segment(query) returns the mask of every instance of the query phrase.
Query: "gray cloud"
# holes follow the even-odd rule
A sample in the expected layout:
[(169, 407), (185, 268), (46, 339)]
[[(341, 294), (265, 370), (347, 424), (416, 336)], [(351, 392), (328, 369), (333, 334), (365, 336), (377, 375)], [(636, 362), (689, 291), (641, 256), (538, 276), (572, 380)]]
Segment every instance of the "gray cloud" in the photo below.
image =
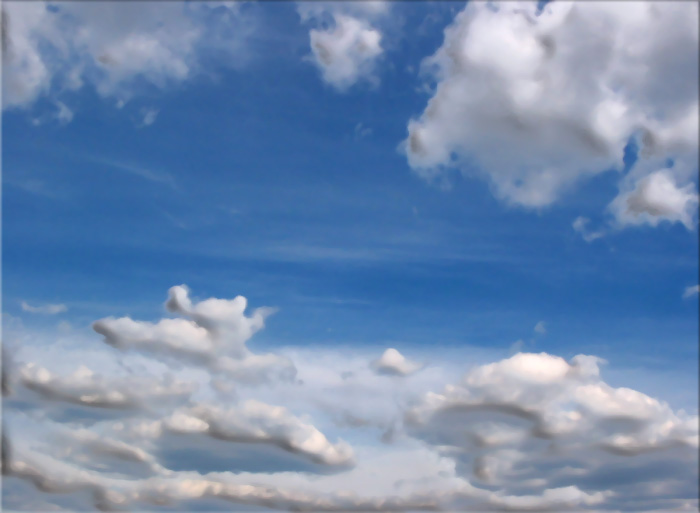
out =
[(73, 374), (66, 376), (56, 376), (43, 367), (30, 363), (20, 367), (17, 372), (19, 381), (26, 387), (49, 399), (69, 402), (87, 406), (106, 408), (142, 408), (155, 403), (167, 403), (185, 400), (196, 390), (197, 385), (191, 382), (179, 381), (171, 377), (163, 379), (140, 377), (106, 378), (95, 373), (85, 366), (79, 367)]

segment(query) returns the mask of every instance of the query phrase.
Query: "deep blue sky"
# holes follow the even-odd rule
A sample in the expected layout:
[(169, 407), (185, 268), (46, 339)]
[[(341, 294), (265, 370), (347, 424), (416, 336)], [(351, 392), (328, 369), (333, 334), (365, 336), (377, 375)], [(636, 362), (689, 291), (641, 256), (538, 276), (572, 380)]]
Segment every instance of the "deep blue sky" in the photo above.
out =
[(2, 298), (3, 448), (2, 507), (26, 511), (115, 509), (193, 511), (288, 509), (413, 510), (670, 511), (697, 507), (699, 277), (698, 202), (698, 5), (693, 3), (531, 2), (23, 2), (3, 1), (2, 136)]
[[(429, 184), (412, 172), (397, 146), (406, 136), (406, 121), (421, 114), (429, 97), (414, 70), (442, 44), (442, 29), (451, 19), (452, 4), (441, 4), (425, 22), (425, 5), (406, 5), (401, 12), (401, 34), (377, 87), (361, 84), (341, 95), (318, 78), (318, 69), (302, 60), (308, 49), (308, 30), (300, 24), (292, 3), (265, 10), (265, 22), (281, 30), (274, 36), (252, 42), (254, 57), (237, 68), (213, 66), (213, 72), (163, 90), (144, 85), (140, 96), (118, 109), (87, 86), (68, 97), (77, 116), (68, 124), (30, 122), (46, 106), (39, 102), (29, 110), (10, 110), (3, 113), (3, 310), (31, 325), (50, 325), (65, 319), (78, 328), (108, 314), (154, 320), (161, 316), (167, 288), (185, 282), (199, 298), (245, 295), (251, 305), (280, 307), (252, 344), (383, 344), (390, 340), (420, 346), (468, 344), (504, 348), (523, 338), (526, 349), (562, 354), (592, 353), (628, 366), (649, 366), (697, 373), (698, 297), (682, 299), (684, 288), (698, 283), (698, 235), (679, 224), (628, 228), (587, 243), (571, 227), (575, 217), (586, 216), (599, 225), (606, 206), (617, 191), (618, 174), (612, 170), (587, 181), (556, 203), (539, 211), (510, 206), (494, 197), (485, 181), (454, 175), (449, 188)], [(28, 314), (20, 309), (23, 300), (32, 304), (65, 303), (69, 311), (55, 318)], [(154, 125), (138, 126), (138, 111), (145, 106), (160, 110)], [(535, 336), (533, 325), (544, 320), (548, 333)]]

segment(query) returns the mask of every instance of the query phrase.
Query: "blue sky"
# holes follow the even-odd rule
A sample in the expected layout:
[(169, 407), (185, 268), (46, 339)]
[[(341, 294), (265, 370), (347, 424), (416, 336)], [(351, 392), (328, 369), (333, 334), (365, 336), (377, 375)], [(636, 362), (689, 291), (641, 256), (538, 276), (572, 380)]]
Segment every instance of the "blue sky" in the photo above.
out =
[[(195, 18), (211, 35), (188, 54), (186, 77), (161, 76), (152, 60), (123, 79), (97, 79), (86, 66), (80, 88), (60, 87), (67, 68), (85, 55), (39, 53), (53, 75), (37, 94), (13, 97), (6, 89), (3, 116), (3, 308), (6, 332), (44, 348), (69, 337), (101, 345), (90, 323), (111, 316), (154, 322), (164, 316), (163, 303), (171, 286), (186, 284), (196, 299), (246, 297), (250, 308), (270, 306), (278, 309), (248, 344), (253, 351), (286, 348), (379, 356), (388, 346), (432, 363), (467, 350), (503, 359), (518, 351), (556, 355), (568, 360), (578, 354), (595, 355), (610, 362), (602, 369), (610, 385), (630, 387), (697, 415), (698, 295), (685, 290), (698, 284), (697, 151), (674, 140), (672, 121), (697, 103), (697, 93), (680, 107), (667, 99), (684, 94), (675, 77), (649, 79), (648, 88), (623, 97), (629, 118), (614, 118), (617, 132), (604, 135), (610, 157), (590, 157), (575, 143), (569, 152), (563, 139), (552, 148), (538, 138), (515, 141), (499, 135), (497, 121), (446, 93), (451, 82), (464, 96), (478, 90), (480, 56), (463, 69), (446, 61), (445, 48), (464, 36), (464, 45), (479, 43), (477, 27), (464, 33), (444, 29), (477, 25), (460, 3), (396, 3), (365, 12), (352, 4), (319, 4), (305, 15), (309, 5), (290, 2), (234, 5), (229, 26), (223, 17), (230, 7), (221, 5)], [(310, 44), (310, 31), (326, 31), (331, 52), (342, 15), (359, 22), (367, 33), (381, 32), (381, 53), (349, 58), (353, 72), (338, 82)], [(642, 136), (630, 128), (641, 117), (670, 150), (647, 157), (628, 143)], [(406, 139), (418, 130), (443, 138), (450, 159), (406, 148)], [(673, 179), (670, 195), (692, 190), (682, 203), (656, 195), (647, 186), (661, 170)], [(567, 179), (549, 193), (542, 174), (541, 164), (559, 166)], [(604, 18), (625, 37), (642, 29), (622, 17)], [(602, 77), (635, 77), (636, 69), (621, 57), (619, 69), (600, 71)], [(644, 212), (617, 209), (616, 197), (646, 200)], [(506, 63), (492, 90), (513, 82), (520, 72)], [(587, 103), (585, 98), (562, 114), (578, 124)], [(538, 118), (534, 107), (519, 112), (524, 123), (548, 124), (547, 117)], [(677, 23), (673, 13), (650, 28), (659, 39), (665, 23)], [(60, 304), (66, 311), (49, 315), (30, 310)], [(113, 21), (116, 33), (130, 25), (128, 14)], [(76, 8), (71, 14), (87, 27), (93, 19)], [(19, 4), (10, 4), (10, 25), (22, 15)], [(650, 50), (649, 65), (665, 72), (658, 55)], [(556, 88), (545, 91), (551, 105), (563, 92)], [(9, 63), (2, 77), (27, 71)], [(587, 231), (573, 228), (577, 218), (588, 218)], [(69, 119), (55, 116), (60, 103), (71, 112)], [(559, 31), (552, 34), (561, 48), (569, 41)], [(669, 53), (677, 40), (657, 42)], [(443, 117), (430, 118), (429, 101)]]

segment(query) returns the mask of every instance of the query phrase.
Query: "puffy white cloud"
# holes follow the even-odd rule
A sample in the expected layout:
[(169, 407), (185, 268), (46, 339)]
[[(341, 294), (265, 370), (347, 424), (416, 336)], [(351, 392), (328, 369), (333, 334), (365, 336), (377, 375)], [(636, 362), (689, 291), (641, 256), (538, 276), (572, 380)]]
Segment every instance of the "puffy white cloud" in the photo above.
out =
[(44, 305), (36, 306), (31, 305), (24, 301), (21, 302), (21, 307), (23, 311), (33, 313), (47, 314), (51, 315), (66, 312), (68, 307), (64, 304), (48, 304)]
[(157, 109), (142, 109), (143, 118), (142, 125), (144, 126), (148, 126), (152, 125), (155, 121), (159, 112)]
[(683, 298), (689, 298), (698, 295), (700, 292), (700, 285), (695, 285), (693, 286), (689, 286), (685, 289), (683, 294)]
[(55, 116), (59, 123), (64, 124), (68, 123), (73, 120), (74, 115), (73, 111), (66, 106), (63, 102), (57, 101), (56, 106), (58, 110)]
[(397, 350), (393, 348), (387, 348), (380, 358), (372, 362), (372, 366), (377, 373), (381, 374), (399, 376), (407, 376), (421, 369), (422, 365), (407, 359)]
[(311, 52), (310, 60), (320, 69), (323, 80), (343, 92), (361, 80), (376, 84), (378, 80), (375, 74), (377, 62), (384, 52), (382, 45), (382, 33), (376, 25), (377, 20), (388, 13), (389, 5), (385, 2), (335, 3), (317, 3), (300, 3), (298, 10), (303, 22), (313, 22), (322, 28), (312, 28), (309, 33)]
[(291, 360), (279, 355), (255, 355), (246, 347), (246, 343), (256, 332), (264, 327), (264, 319), (274, 311), (269, 308), (259, 308), (253, 311), (250, 317), (246, 316), (247, 300), (242, 295), (230, 300), (211, 298), (193, 305), (189, 297), (189, 290), (184, 286), (175, 286), (170, 289), (166, 307), (170, 311), (192, 319), (162, 319), (157, 323), (135, 321), (128, 317), (102, 319), (93, 323), (93, 329), (105, 337), (107, 343), (121, 350), (137, 350), (165, 356), (196, 365), (204, 366), (216, 373), (221, 373), (239, 381), (254, 384), (264, 382), (274, 378), (293, 380), (296, 372)]
[(698, 196), (695, 185), (691, 183), (681, 186), (677, 184), (672, 169), (660, 169), (638, 180), (631, 191), (619, 195), (610, 206), (613, 211), (619, 223), (623, 225), (648, 224), (655, 226), (664, 221), (673, 223), (680, 222), (690, 230), (695, 224), (695, 215), (698, 205)]
[[(698, 45), (697, 4), (678, 2), (631, 2), (622, 7), (614, 2), (548, 2), (538, 15), (537, 2), (470, 2), (446, 30), (443, 46), (423, 63), (423, 71), (436, 81), (434, 93), (422, 115), (410, 121), (404, 147), (410, 166), (427, 179), (440, 179), (452, 166), (487, 177), (496, 195), (507, 202), (530, 207), (541, 207), (553, 203), (585, 177), (613, 168), (621, 169), (625, 146), (632, 135), (643, 134), (642, 158), (653, 155), (663, 158), (689, 154), (697, 166)], [(685, 190), (664, 211), (677, 216), (677, 201), (683, 201)]]
[(477, 479), (509, 489), (526, 479), (544, 479), (543, 483), (568, 482), (573, 486), (577, 482), (573, 475), (567, 479), (554, 470), (549, 455), (554, 451), (569, 465), (580, 469), (581, 475), (592, 476), (601, 471), (600, 461), (620, 462), (618, 457), (651, 454), (663, 461), (665, 457), (664, 451), (677, 447), (697, 448), (698, 444), (698, 418), (681, 411), (675, 412), (666, 404), (633, 389), (612, 387), (601, 380), (597, 357), (578, 355), (570, 361), (544, 353), (536, 354), (519, 353), (505, 360), (477, 367), (468, 373), (460, 384), (447, 386), (443, 392), (426, 394), (421, 403), (408, 412), (405, 423), (409, 432), (457, 458), (465, 472)]
[(331, 29), (325, 31), (314, 29), (310, 30), (310, 40), (314, 61), (321, 71), (324, 80), (340, 90), (345, 90), (362, 78), (371, 78), (375, 61), (382, 52), (380, 32), (370, 27), (365, 21), (351, 17), (338, 14), (334, 16), (335, 26)]

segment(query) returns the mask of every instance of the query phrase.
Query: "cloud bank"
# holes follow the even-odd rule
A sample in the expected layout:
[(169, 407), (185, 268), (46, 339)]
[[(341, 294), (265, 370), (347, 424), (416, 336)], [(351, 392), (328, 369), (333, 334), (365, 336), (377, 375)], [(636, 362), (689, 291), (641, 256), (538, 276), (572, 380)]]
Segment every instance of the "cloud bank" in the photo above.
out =
[[(53, 356), (40, 348), (21, 347), (11, 360), (4, 359), (6, 442), (5, 483), (18, 505), (24, 504), (18, 483), (25, 481), (45, 492), (47, 504), (62, 504), (70, 509), (206, 508), (213, 500), (280, 510), (333, 511), (503, 510), (667, 510), (697, 504), (698, 417), (635, 390), (611, 386), (602, 379), (600, 358), (582, 354), (567, 360), (548, 353), (522, 353), (485, 363), (448, 359), (421, 366), (390, 347), (377, 360), (356, 350), (350, 358), (326, 347), (325, 351), (288, 348), (265, 356), (261, 365), (246, 344), (263, 326), (270, 309), (247, 310), (246, 298), (193, 300), (186, 286), (171, 287), (165, 309), (182, 317), (151, 322), (109, 318), (95, 322), (94, 329), (106, 342), (87, 351), (78, 346), (61, 359), (77, 365), (75, 372), (56, 371)], [(269, 373), (269, 367), (282, 364), (288, 372)], [(104, 365), (110, 358), (121, 363), (114, 368)]]

